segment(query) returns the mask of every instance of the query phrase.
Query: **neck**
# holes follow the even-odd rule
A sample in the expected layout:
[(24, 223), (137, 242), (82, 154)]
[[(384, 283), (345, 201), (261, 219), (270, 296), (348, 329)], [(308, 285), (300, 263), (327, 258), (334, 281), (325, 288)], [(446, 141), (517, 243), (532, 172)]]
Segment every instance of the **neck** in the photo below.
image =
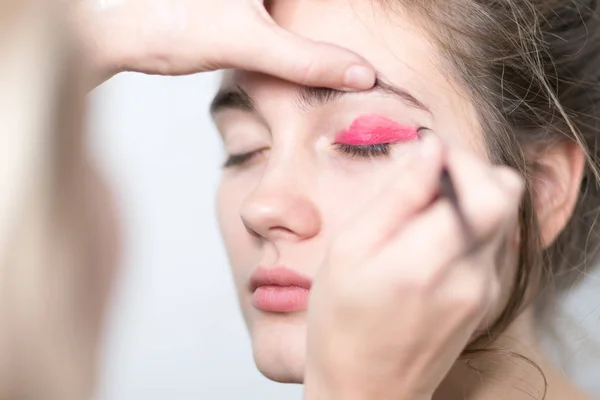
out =
[(461, 360), (457, 362), (435, 394), (434, 400), (480, 400), (509, 398), (513, 400), (560, 400), (564, 399), (585, 400), (589, 398), (576, 389), (552, 364), (545, 356), (536, 332), (532, 310), (528, 310), (520, 316), (502, 336), (496, 341), (491, 350), (466, 360)]

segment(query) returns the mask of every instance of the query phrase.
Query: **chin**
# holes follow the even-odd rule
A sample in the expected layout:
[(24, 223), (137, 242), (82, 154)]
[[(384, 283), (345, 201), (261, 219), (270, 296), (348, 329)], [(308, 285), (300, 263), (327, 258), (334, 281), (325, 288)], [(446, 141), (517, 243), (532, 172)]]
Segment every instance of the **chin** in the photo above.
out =
[(259, 321), (253, 321), (251, 332), (254, 360), (259, 371), (268, 379), (282, 383), (303, 383), (305, 366), (306, 336), (306, 326), (303, 315), (300, 321), (297, 316), (283, 315), (267, 315)]

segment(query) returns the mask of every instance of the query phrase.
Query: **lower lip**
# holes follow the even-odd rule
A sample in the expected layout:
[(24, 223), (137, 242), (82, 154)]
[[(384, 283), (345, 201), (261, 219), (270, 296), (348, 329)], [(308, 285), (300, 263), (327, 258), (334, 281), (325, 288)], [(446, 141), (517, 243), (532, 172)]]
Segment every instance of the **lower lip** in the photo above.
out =
[(252, 303), (254, 307), (262, 311), (271, 312), (278, 312), (282, 313), (306, 310), (308, 306), (309, 290), (305, 288), (292, 286), (278, 286), (273, 285), (269, 286), (263, 286), (259, 287), (253, 292)]

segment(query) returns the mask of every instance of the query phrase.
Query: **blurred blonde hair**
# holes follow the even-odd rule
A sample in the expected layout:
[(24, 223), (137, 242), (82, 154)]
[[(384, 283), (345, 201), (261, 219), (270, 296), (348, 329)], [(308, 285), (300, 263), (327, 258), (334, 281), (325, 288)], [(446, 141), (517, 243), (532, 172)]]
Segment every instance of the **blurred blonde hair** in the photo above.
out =
[(85, 191), (86, 178), (82, 126), (84, 91), (82, 83), (83, 71), (61, 18), (56, 1), (30, 0), (0, 0), (0, 195), (0, 400), (22, 399), (79, 400), (89, 398), (94, 372), (97, 325), (94, 315), (96, 305), (88, 287), (90, 280), (89, 271), (85, 269), (87, 248)]

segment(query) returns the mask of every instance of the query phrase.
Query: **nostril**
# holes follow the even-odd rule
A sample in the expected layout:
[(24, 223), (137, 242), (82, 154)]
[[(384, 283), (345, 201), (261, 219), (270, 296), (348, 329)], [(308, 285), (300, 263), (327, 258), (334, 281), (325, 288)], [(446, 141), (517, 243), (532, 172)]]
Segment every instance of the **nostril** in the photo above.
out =
[(283, 226), (274, 226), (269, 229), (271, 233), (277, 233), (285, 235), (295, 235), (295, 232), (292, 230)]
[(244, 224), (247, 231), (252, 237), (258, 238), (262, 238), (262, 235), (261, 235), (253, 229), (248, 226), (249, 225)]
[[(273, 234), (286, 235), (294, 235), (294, 231), (285, 227), (281, 226), (274, 226), (276, 227), (272, 227), (268, 228), (268, 232), (267, 235)], [(265, 238), (265, 235), (262, 234), (258, 232), (252, 228), (246, 225), (245, 226), (246, 230), (252, 237), (259, 238)]]

